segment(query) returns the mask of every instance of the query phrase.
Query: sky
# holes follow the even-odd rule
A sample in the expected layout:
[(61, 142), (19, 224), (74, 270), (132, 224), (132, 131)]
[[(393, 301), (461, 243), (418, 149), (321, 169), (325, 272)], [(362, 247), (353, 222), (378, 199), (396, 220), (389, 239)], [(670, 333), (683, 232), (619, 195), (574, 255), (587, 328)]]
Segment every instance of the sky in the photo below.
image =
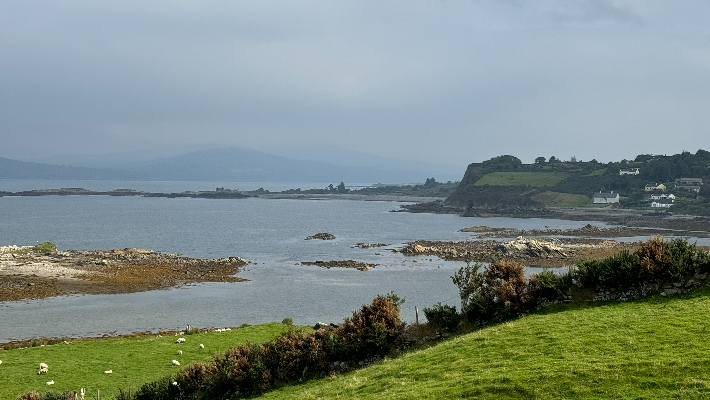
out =
[(516, 0), (468, 1), (308, 1), (196, 1), (164, 0), (111, 2), (3, 0), (0, 5), (0, 157), (27, 159), (66, 154), (103, 154), (178, 146), (236, 146), (278, 152), (310, 147), (342, 148), (401, 159), (462, 166), (503, 154), (513, 154), (528, 163), (538, 156), (606, 161), (634, 158), (638, 154), (670, 154), (710, 147), (710, 3), (703, 1), (616, 1), (600, 0), (520, 1)]

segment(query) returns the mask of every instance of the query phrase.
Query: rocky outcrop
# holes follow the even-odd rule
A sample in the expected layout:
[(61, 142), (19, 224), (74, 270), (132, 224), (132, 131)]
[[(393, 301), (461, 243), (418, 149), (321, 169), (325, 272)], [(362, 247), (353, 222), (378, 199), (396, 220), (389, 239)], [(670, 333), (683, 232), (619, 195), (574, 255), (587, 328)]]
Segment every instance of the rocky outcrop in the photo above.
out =
[(239, 257), (231, 257), (216, 259), (198, 259), (134, 248), (92, 251), (74, 250), (39, 253), (31, 251), (31, 246), (7, 246), (0, 249), (0, 301), (6, 301), (74, 294), (131, 293), (180, 286), (191, 283), (202, 282), (238, 282), (245, 280), (235, 276), (239, 269), (250, 262)]
[(362, 271), (366, 271), (376, 266), (378, 264), (372, 264), (359, 261), (349, 260), (342, 261), (325, 261), (305, 262), (301, 262), (302, 265), (313, 265), (325, 268), (351, 268), (356, 269)]
[(334, 240), (335, 236), (329, 233), (319, 233), (306, 237), (305, 240), (311, 240), (315, 239), (324, 240)]
[(365, 249), (377, 247), (381, 247), (388, 246), (388, 244), (380, 243), (358, 243), (354, 246), (361, 249)]
[(576, 259), (585, 257), (602, 258), (613, 254), (623, 249), (633, 249), (637, 244), (598, 239), (584, 239), (566, 238), (545, 240), (541, 239), (527, 239), (521, 237), (512, 241), (479, 240), (446, 242), (442, 241), (418, 241), (409, 243), (403, 248), (397, 251), (409, 256), (432, 255), (448, 261), (477, 261), (490, 262), (496, 260), (512, 260), (521, 262), (526, 264), (547, 267), (556, 267), (572, 265)]

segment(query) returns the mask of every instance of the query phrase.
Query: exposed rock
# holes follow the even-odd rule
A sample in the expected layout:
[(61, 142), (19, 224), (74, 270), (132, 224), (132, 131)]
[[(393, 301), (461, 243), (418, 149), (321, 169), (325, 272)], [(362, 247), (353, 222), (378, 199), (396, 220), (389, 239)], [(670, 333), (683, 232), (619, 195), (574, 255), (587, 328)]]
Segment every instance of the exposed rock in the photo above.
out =
[(371, 248), (376, 247), (381, 247), (388, 246), (388, 244), (380, 243), (358, 243), (354, 246), (363, 249)]
[(301, 262), (302, 265), (313, 265), (325, 268), (353, 268), (362, 271), (366, 271), (376, 266), (378, 264), (372, 264), (359, 261), (349, 260), (345, 260), (343, 261), (325, 261), (305, 262)]
[(317, 234), (306, 237), (305, 240), (319, 239), (320, 240), (331, 240), (335, 239), (335, 236), (329, 233), (318, 233)]
[(0, 301), (8, 301), (33, 298), (41, 298), (62, 295), (79, 294), (131, 293), (178, 286), (199, 282), (237, 282), (245, 279), (234, 276), (248, 261), (238, 257), (230, 257), (218, 259), (198, 259), (134, 248), (91, 251), (68, 250), (47, 254), (40, 254), (27, 251), (30, 246), (18, 247), (0, 247)]

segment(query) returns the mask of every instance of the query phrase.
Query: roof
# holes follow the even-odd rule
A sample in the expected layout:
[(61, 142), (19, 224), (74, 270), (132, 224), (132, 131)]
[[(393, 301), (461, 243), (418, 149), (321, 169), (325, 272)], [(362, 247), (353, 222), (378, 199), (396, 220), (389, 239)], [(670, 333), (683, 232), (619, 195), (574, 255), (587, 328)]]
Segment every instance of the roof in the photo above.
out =
[(608, 192), (596, 192), (595, 194), (594, 192), (593, 198), (615, 198), (619, 196), (619, 194), (618, 193)]

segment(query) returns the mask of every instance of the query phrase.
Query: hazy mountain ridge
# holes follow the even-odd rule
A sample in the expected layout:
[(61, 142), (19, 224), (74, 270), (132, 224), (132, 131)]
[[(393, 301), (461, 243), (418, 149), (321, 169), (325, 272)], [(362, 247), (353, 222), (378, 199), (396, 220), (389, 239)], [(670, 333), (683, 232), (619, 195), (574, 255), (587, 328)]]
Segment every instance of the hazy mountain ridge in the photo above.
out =
[[(360, 165), (337, 165), (333, 163), (303, 159), (298, 160), (248, 149), (231, 147), (195, 151), (174, 156), (146, 160), (144, 152), (141, 157), (127, 156), (125, 162), (121, 162), (120, 155), (111, 155), (105, 164), (99, 163), (95, 156), (74, 156), (78, 163), (90, 162), (94, 165), (112, 166), (115, 168), (95, 168), (53, 165), (7, 159), (0, 167), (0, 177), (19, 179), (105, 179), (128, 180), (197, 181), (270, 182), (368, 182), (402, 183), (423, 182), (426, 178), (434, 176), (441, 180), (451, 179), (452, 173), (442, 178), (427, 170), (427, 163), (401, 162), (402, 166), (398, 169), (399, 161), (376, 156), (369, 159), (364, 157)], [(71, 162), (71, 156), (57, 157), (65, 163)], [(368, 160), (374, 160), (371, 167), (367, 165)]]

